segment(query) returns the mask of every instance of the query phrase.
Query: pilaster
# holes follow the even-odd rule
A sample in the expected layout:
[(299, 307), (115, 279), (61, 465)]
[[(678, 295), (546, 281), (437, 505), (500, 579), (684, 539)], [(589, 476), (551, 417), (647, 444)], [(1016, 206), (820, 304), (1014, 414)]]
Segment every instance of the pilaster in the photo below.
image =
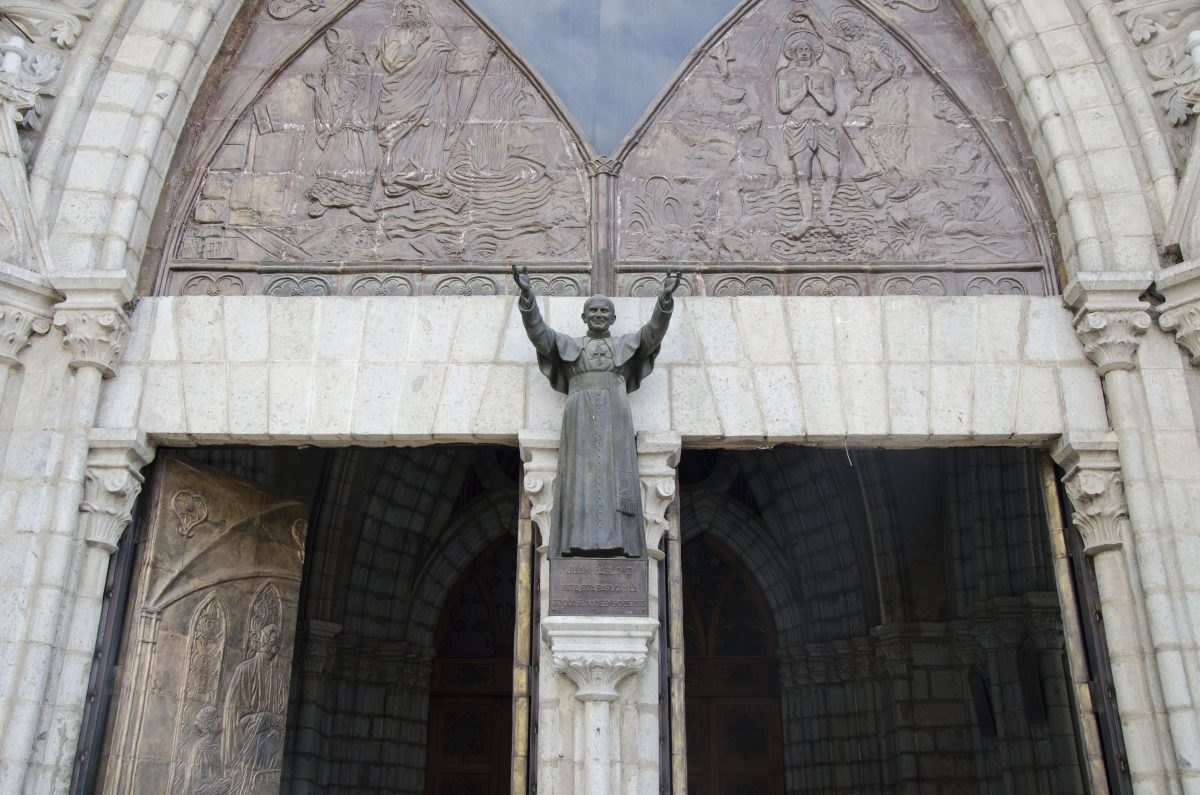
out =
[(1177, 341), (1187, 352), (1193, 365), (1200, 365), (1200, 259), (1180, 263), (1157, 273), (1155, 279), (1156, 288), (1166, 301), (1157, 308), (1159, 325), (1164, 331), (1173, 332)]
[(80, 509), (83, 513), (83, 536), (87, 544), (111, 554), (117, 550), (120, 539), (131, 521), (134, 502), (140, 493), (144, 479), (141, 470), (153, 459), (154, 451), (148, 443), (145, 434), (134, 429), (122, 430), (94, 429), (89, 437), (90, 448), (87, 460), (84, 499)]

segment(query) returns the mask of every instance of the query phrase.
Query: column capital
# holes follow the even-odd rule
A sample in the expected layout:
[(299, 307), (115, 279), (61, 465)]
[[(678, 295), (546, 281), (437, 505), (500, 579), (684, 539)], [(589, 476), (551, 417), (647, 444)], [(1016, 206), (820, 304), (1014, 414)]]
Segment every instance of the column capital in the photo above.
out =
[(1136, 355), (1139, 338), (1151, 325), (1150, 304), (1140, 298), (1152, 284), (1152, 274), (1148, 272), (1108, 273), (1080, 272), (1064, 289), (1064, 300), (1075, 312), (1075, 329), (1084, 347), (1085, 353), (1102, 375), (1115, 370), (1133, 370), (1136, 365)]
[(140, 470), (153, 459), (154, 451), (148, 443), (144, 433), (134, 430), (94, 429), (89, 436), (89, 451), (85, 476), (85, 497), (80, 509), (84, 515), (82, 523), (84, 538), (89, 545), (105, 550), (111, 554), (116, 551), (121, 537), (131, 521), (133, 506), (145, 480)]
[(560, 441), (557, 433), (551, 431), (523, 430), (518, 433), (518, 443), (523, 465), (523, 484), (526, 497), (530, 502), (530, 519), (537, 526), (542, 545), (549, 543), (551, 531), (551, 510), (553, 506), (553, 486), (556, 476)]
[(1155, 278), (1156, 287), (1165, 300), (1157, 309), (1159, 325), (1163, 330), (1174, 333), (1178, 344), (1186, 350), (1193, 365), (1200, 365), (1200, 259), (1183, 262), (1158, 272)]
[(1065, 471), (1062, 481), (1073, 507), (1072, 518), (1083, 539), (1085, 552), (1090, 555), (1121, 547), (1129, 525), (1128, 510), (1123, 488), (1115, 434), (1063, 436), (1051, 452), (1053, 457)]
[(576, 698), (581, 701), (615, 701), (618, 696), (616, 688), (621, 681), (645, 667), (649, 647), (658, 628), (658, 621), (653, 619), (617, 617), (570, 617), (548, 616), (541, 621), (542, 633), (550, 649), (552, 663), (556, 671), (568, 677), (577, 687)]
[(29, 342), (32, 334), (44, 334), (49, 331), (54, 305), (61, 299), (61, 295), (51, 287), (48, 280), (28, 269), (0, 261), (0, 363), (13, 367), (19, 366), (18, 355)]
[(681, 436), (676, 432), (638, 433), (637, 438), (638, 464), (644, 517), (644, 528), (647, 550), (656, 550), (669, 525), (666, 515), (667, 508), (674, 499), (676, 492), (676, 474), (681, 446)]
[(120, 355), (129, 332), (129, 324), (125, 309), (132, 297), (132, 286), (125, 274), (95, 273), (51, 279), (54, 286), (65, 295), (66, 299), (56, 307), (53, 324), (64, 332), (63, 343), (72, 355), (71, 368), (91, 367), (97, 369), (106, 379), (114, 374), (113, 367)]

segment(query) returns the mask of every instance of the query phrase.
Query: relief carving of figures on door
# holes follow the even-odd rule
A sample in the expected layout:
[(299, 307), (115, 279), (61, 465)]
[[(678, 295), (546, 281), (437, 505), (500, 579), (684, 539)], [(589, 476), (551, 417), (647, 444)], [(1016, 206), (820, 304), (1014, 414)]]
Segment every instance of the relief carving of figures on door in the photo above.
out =
[(225, 138), (203, 171), (196, 200), (177, 235), (176, 256), (184, 259), (263, 261), (495, 260), (501, 258), (586, 260), (587, 203), (582, 163), (569, 131), (526, 75), (454, 0), (396, 0), (394, 5), (361, 3), (324, 31), (270, 82)]
[[(1018, 189), (1013, 160), (1011, 130), (992, 131), (1004, 141), (990, 144), (980, 124), (1001, 116), (990, 108), (999, 101), (972, 63), (980, 56), (949, 33), (958, 18), (901, 34), (868, 7), (839, 0), (762, 0), (714, 36), (704, 56), (695, 59), (631, 144), (621, 174), (619, 255), (622, 261), (791, 262), (929, 263), (933, 268), (964, 263), (1037, 262), (1051, 256), (1030, 219), (1036, 195), (1032, 173)], [(689, 205), (704, 203), (709, 221), (702, 234), (683, 239), (669, 227), (649, 232), (641, 220), (645, 206)], [(911, 34), (924, 36), (945, 64), (928, 65), (928, 49), (918, 50)], [(931, 11), (937, 16), (958, 13), (945, 6)], [(697, 252), (698, 238), (708, 245)]]
[[(288, 695), (289, 668), (280, 653), (283, 606), (279, 591), (270, 580), (256, 591), (244, 622), (248, 641), (245, 657), (229, 671), (225, 661), (225, 613), (220, 601), (212, 593), (197, 609), (190, 634), (187, 676), (179, 694), (182, 718), (181, 754), (175, 767), (173, 792), (177, 795), (248, 795), (262, 791), (275, 793), (279, 786)], [(224, 688), (220, 687), (222, 674), (226, 677)]]

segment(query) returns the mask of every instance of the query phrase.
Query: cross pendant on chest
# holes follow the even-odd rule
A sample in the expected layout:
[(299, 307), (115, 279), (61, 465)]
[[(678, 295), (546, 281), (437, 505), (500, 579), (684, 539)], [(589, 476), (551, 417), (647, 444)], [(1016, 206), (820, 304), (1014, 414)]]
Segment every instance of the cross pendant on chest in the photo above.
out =
[(607, 346), (601, 343), (596, 343), (588, 347), (587, 354), (589, 361), (592, 365), (598, 366), (604, 363), (610, 356)]

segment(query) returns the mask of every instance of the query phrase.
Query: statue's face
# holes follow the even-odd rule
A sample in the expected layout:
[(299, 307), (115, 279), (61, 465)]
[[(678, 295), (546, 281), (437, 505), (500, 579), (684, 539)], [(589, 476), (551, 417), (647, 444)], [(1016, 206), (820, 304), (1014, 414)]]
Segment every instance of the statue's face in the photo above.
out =
[(590, 302), (585, 307), (582, 317), (591, 332), (602, 333), (607, 331), (615, 319), (615, 313), (610, 306), (602, 302)]
[(798, 44), (793, 50), (793, 57), (795, 62), (799, 65), (804, 67), (811, 66), (815, 60), (813, 50), (806, 44)]

